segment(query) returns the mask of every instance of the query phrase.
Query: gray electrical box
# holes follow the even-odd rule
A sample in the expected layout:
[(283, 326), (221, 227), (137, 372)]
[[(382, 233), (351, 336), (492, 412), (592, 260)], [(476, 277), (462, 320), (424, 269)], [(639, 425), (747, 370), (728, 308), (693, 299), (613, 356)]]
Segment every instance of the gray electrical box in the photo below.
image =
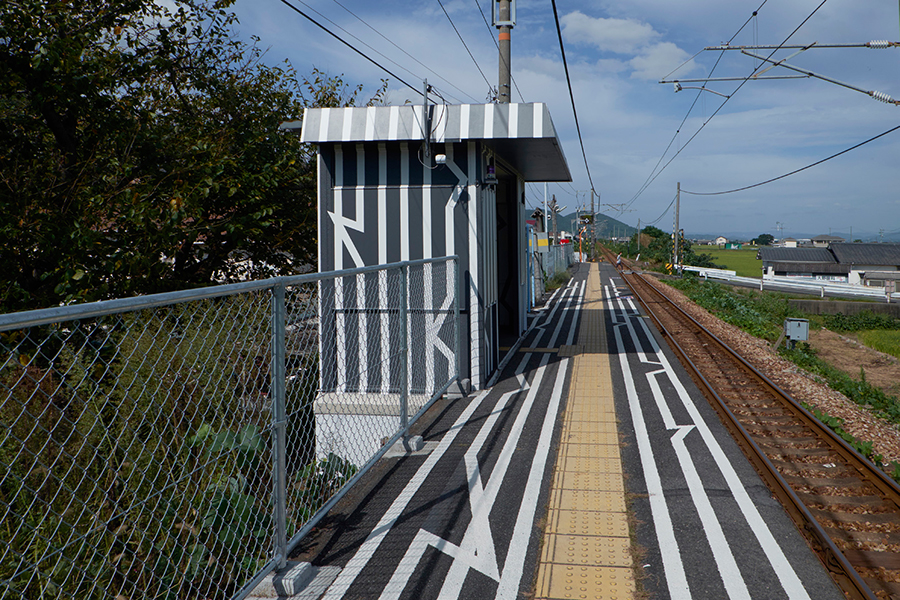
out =
[(785, 338), (791, 341), (807, 341), (809, 333), (809, 323), (808, 319), (790, 318), (784, 320), (784, 332)]

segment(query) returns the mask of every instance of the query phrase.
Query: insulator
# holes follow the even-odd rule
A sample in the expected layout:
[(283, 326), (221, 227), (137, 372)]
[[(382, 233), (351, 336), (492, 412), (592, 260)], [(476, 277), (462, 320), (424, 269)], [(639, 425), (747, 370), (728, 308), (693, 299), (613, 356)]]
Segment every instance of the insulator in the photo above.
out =
[(866, 45), (869, 47), (875, 49), (885, 49), (890, 47), (895, 44), (887, 40), (873, 40)]
[(869, 93), (873, 98), (879, 101), (890, 104), (896, 104), (896, 103), (891, 96), (885, 93), (877, 91), (873, 91)]

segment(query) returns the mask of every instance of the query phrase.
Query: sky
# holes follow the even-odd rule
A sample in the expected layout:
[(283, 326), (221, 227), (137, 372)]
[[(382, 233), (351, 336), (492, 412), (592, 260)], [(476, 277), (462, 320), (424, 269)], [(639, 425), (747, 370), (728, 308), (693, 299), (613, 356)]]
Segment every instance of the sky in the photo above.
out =
[[(761, 62), (736, 50), (721, 52), (703, 50), (730, 41), (732, 46), (795, 44), (862, 44), (875, 40), (900, 41), (900, 8), (894, 0), (703, 0), (557, 1), (557, 6), (575, 104), (573, 111), (550, 0), (518, 0), (516, 22), (511, 38), (513, 101), (547, 103), (574, 181), (547, 186), (567, 212), (588, 203), (592, 180), (603, 212), (630, 224), (672, 230), (676, 188), (681, 182), (680, 223), (686, 234), (808, 236), (833, 233), (868, 240), (900, 241), (900, 129), (831, 160), (766, 185), (721, 195), (694, 195), (686, 192), (720, 192), (750, 186), (810, 165), (900, 125), (900, 106), (880, 102), (861, 92), (815, 78), (708, 82), (706, 91), (691, 89), (704, 83), (683, 82), (681, 91), (660, 79), (747, 78)], [(491, 23), (491, 0), (290, 0), (293, 4), (420, 91), (425, 78), (450, 103), (485, 103), (498, 79), (497, 29), (486, 25), (480, 8)], [(421, 102), (421, 96), (277, 0), (238, 0), (233, 7), (240, 21), (237, 29), (240, 37), (258, 36), (270, 64), (288, 59), (301, 75), (316, 69), (365, 87), (363, 94), (374, 94), (383, 78), (389, 79), (388, 103)], [(856, 87), (900, 98), (900, 49), (812, 48), (788, 59), (796, 50), (781, 49), (771, 58)], [(536, 207), (543, 201), (544, 185), (528, 184), (527, 203)], [(780, 66), (763, 75), (799, 75)], [(576, 112), (583, 142), (585, 161), (576, 129)], [(773, 50), (752, 50), (767, 57)]]

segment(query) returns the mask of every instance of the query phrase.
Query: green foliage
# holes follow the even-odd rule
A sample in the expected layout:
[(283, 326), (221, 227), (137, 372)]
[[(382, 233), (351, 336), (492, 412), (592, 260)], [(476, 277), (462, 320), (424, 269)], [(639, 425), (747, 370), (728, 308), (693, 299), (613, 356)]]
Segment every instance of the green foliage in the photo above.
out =
[(888, 315), (867, 310), (853, 315), (836, 314), (832, 315), (822, 315), (822, 321), (829, 330), (851, 332), (866, 330), (896, 330), (900, 329), (900, 320)]
[(751, 240), (751, 243), (758, 246), (766, 246), (771, 244), (775, 239), (773, 235), (765, 233)]
[(866, 381), (863, 373), (859, 381), (833, 367), (816, 356), (815, 351), (807, 344), (801, 343), (792, 349), (783, 348), (779, 350), (781, 354), (805, 370), (821, 377), (833, 389), (843, 394), (858, 405), (868, 407), (879, 416), (893, 423), (900, 423), (900, 401), (895, 397), (889, 395)]
[(558, 271), (548, 278), (545, 276), (545, 291), (552, 291), (561, 287), (567, 283), (571, 278), (571, 274), (567, 271)]
[(756, 258), (758, 250), (753, 248), (723, 250), (715, 249), (703, 252), (708, 254), (715, 263), (722, 265), (722, 268), (733, 270), (740, 276), (760, 278), (761, 273), (762, 261)]
[(780, 334), (784, 318), (803, 316), (801, 313), (790, 307), (786, 296), (767, 292), (759, 292), (752, 290), (737, 290), (725, 285), (692, 277), (686, 277), (668, 283), (684, 292), (690, 299), (702, 306), (721, 319), (744, 330), (757, 337), (775, 341)]
[(306, 522), (317, 511), (348, 481), (359, 471), (357, 466), (333, 453), (329, 453), (326, 457), (318, 461), (314, 461), (305, 466), (295, 477), (289, 492), (291, 499), (287, 505), (297, 511), (296, 522), (301, 523)]
[(873, 445), (871, 441), (866, 442), (858, 440), (857, 438), (843, 429), (843, 419), (832, 416), (808, 405), (804, 404), (804, 407), (808, 409), (816, 418), (835, 432), (840, 437), (858, 452), (862, 455), (871, 460), (879, 467), (883, 467), (883, 456), (874, 452)]
[(900, 331), (879, 329), (880, 330), (868, 330), (859, 332), (859, 338), (862, 343), (871, 348), (894, 356), (900, 359)]
[[(268, 293), (254, 293), (108, 317), (102, 320), (0, 333), (0, 417), (9, 434), (0, 436), (0, 463), (7, 471), (0, 484), (9, 519), (0, 531), (0, 543), (24, 561), (12, 560), (0, 564), (0, 576), (8, 588), (28, 600), (47, 597), (107, 598), (109, 589), (126, 597), (229, 598), (264, 562), (272, 534), (271, 423), (268, 355), (271, 344)], [(292, 359), (291, 372), (299, 376), (287, 387), (289, 475), (297, 486), (319, 490), (291, 517), (299, 518), (337, 484), (338, 474), (307, 484), (299, 473), (316, 460), (312, 406), (318, 379), (317, 356), (313, 353)], [(289, 531), (296, 531), (304, 522), (290, 521)], [(353, 473), (356, 467), (342, 465), (343, 472)]]
[[(22, 0), (4, 3), (0, 11), (0, 215), (0, 310), (7, 311), (191, 287), (222, 281), (290, 273), (297, 264), (310, 263), (315, 255), (316, 202), (313, 151), (295, 135), (277, 131), (281, 121), (301, 118), (304, 105), (338, 106), (357, 103), (360, 90), (316, 71), (300, 84), (291, 65), (267, 66), (258, 47), (240, 42), (232, 35), (236, 17), (226, 9), (234, 0), (111, 0), (106, 2)], [(383, 101), (384, 86), (372, 101)]]

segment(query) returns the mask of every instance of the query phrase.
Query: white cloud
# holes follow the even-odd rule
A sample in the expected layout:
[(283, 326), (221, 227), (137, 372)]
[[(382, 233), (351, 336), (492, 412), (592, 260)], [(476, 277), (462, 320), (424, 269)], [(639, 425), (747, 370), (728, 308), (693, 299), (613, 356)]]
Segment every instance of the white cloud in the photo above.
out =
[(630, 54), (658, 39), (659, 35), (650, 25), (633, 19), (601, 18), (593, 18), (578, 11), (565, 15), (561, 18), (566, 38), (575, 43), (584, 43), (593, 45), (602, 51), (607, 51), (622, 54)]
[[(631, 78), (658, 80), (676, 68), (688, 59), (689, 55), (671, 42), (657, 43), (644, 49), (640, 55), (630, 60), (629, 65), (634, 69)], [(693, 69), (693, 65), (688, 65), (679, 73), (688, 73)]]

